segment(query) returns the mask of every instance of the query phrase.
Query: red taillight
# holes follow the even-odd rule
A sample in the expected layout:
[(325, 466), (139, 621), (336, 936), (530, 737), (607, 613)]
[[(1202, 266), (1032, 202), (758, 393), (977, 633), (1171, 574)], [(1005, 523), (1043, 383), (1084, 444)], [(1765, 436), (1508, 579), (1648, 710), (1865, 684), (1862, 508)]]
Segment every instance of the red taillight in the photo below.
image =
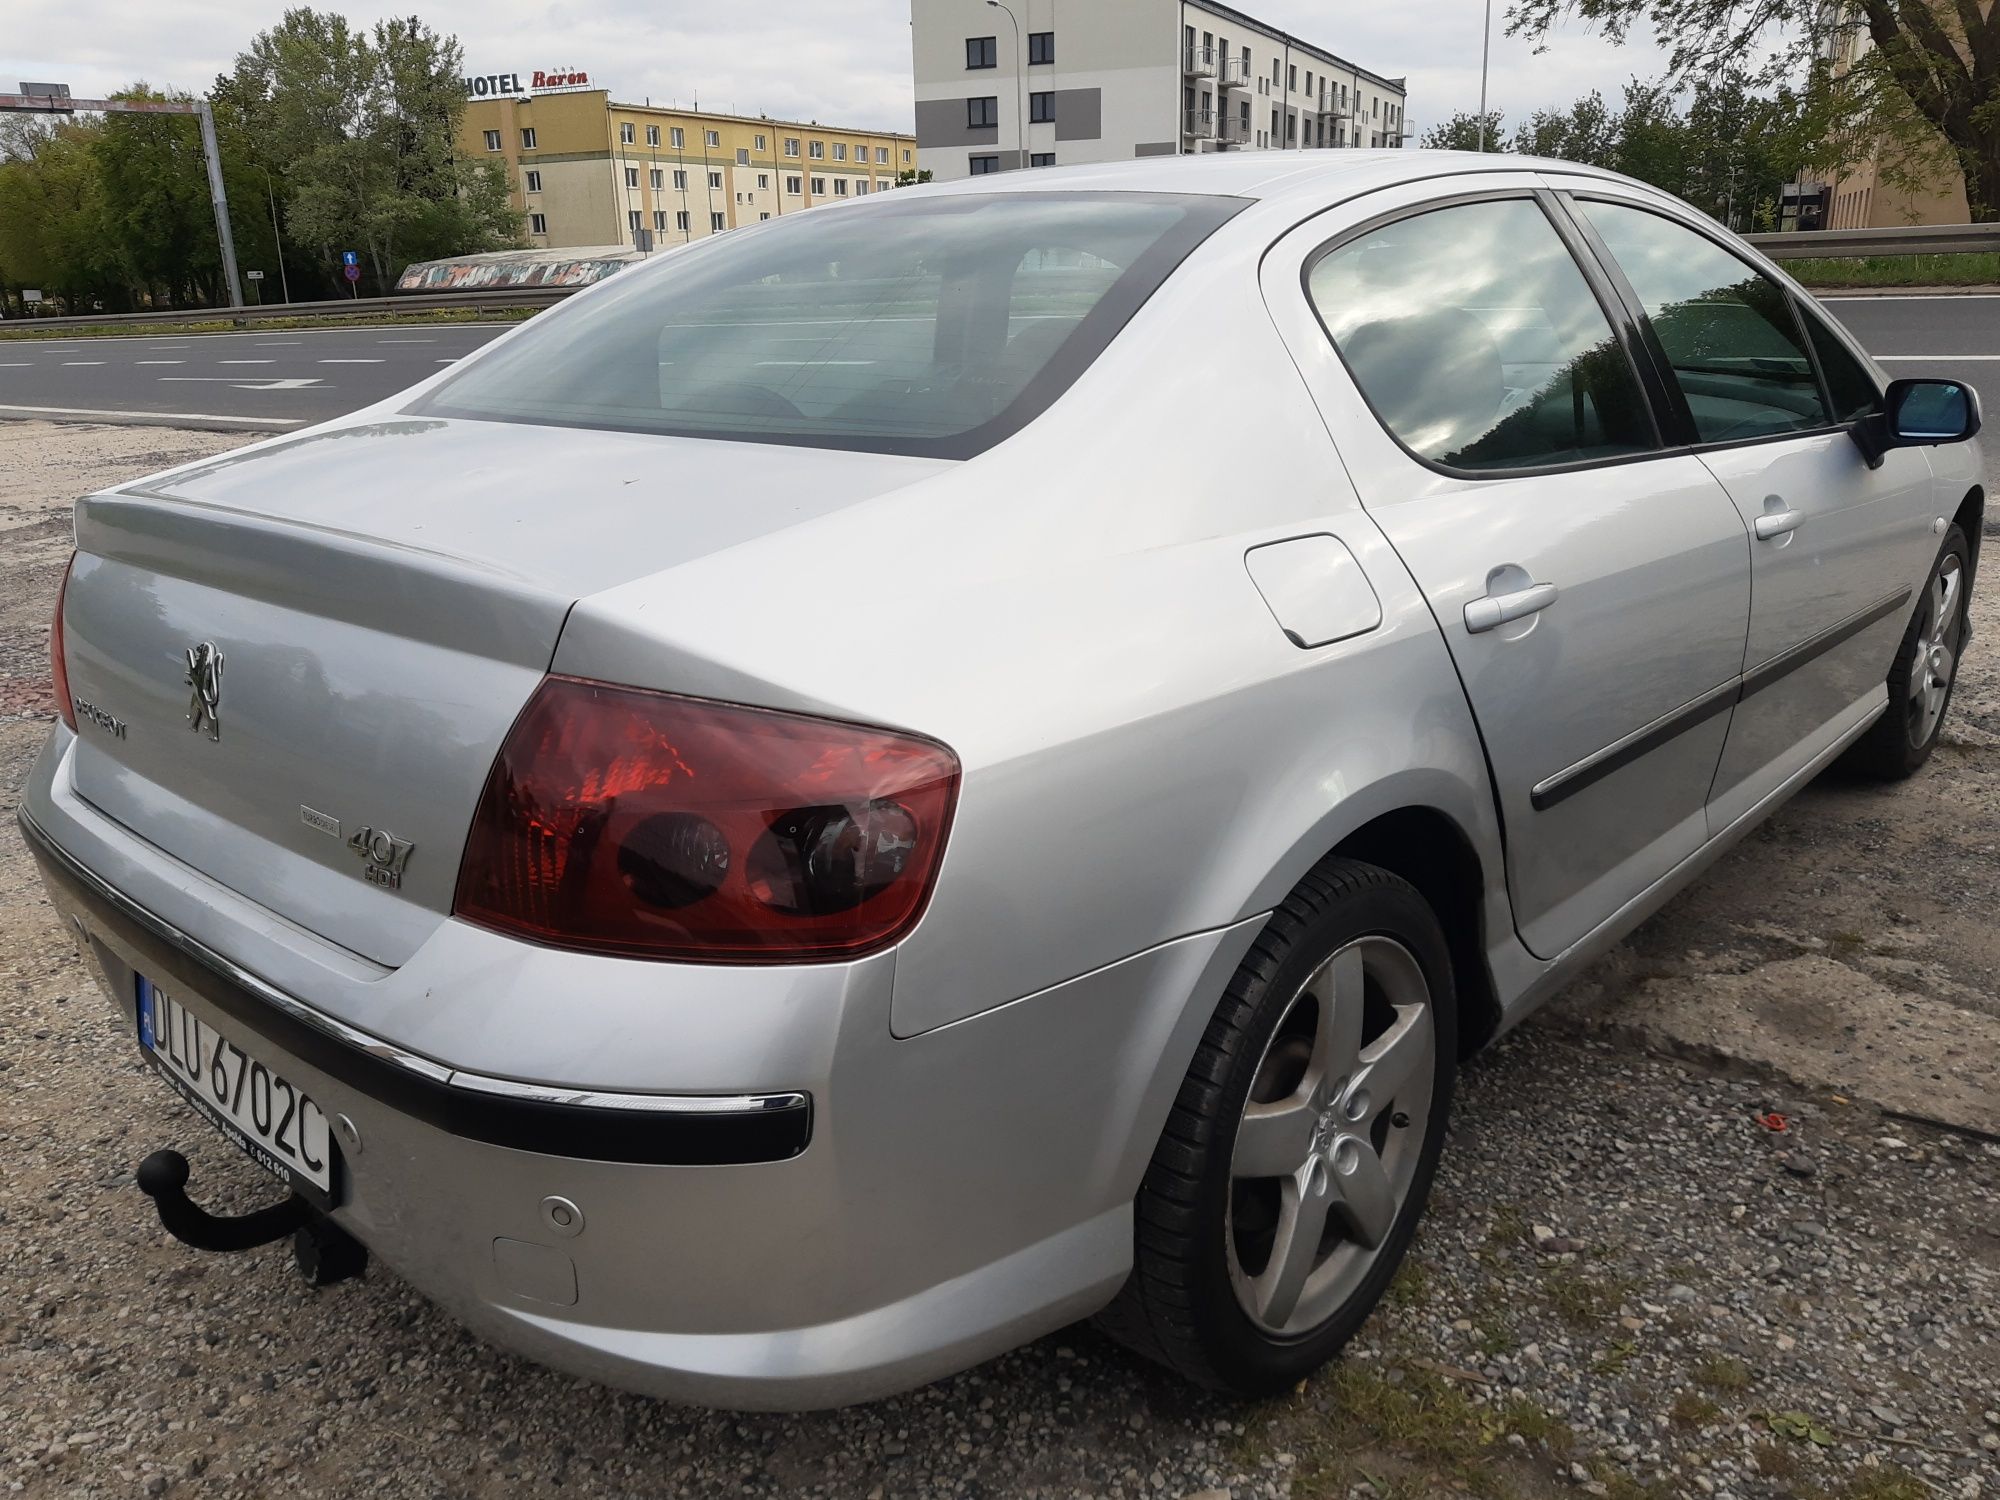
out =
[(50, 630), (49, 644), (53, 690), (60, 719), (72, 731), (78, 729), (67, 674), (63, 615), (67, 586), (74, 561), (73, 552), (61, 579)]
[(539, 943), (630, 956), (740, 962), (849, 958), (887, 946), (907, 933), (920, 915), (937, 872), (957, 790), (958, 761), (936, 742), (847, 723), (553, 676), (542, 683), (504, 742), (480, 800), (462, 863), (453, 909), (465, 919)]

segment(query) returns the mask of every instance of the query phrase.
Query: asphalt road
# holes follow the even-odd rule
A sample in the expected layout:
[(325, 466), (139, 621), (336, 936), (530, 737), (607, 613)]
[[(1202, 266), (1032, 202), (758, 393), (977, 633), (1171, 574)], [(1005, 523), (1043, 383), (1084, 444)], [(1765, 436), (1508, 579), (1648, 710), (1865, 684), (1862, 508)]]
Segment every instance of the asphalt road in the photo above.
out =
[[(507, 325), (449, 324), (40, 341), (0, 341), (0, 407), (38, 415), (124, 413), (234, 419), (278, 429), (325, 419), (373, 402), (419, 380), (497, 336)], [(2000, 415), (2000, 294), (1980, 293), (1914, 297), (1833, 293), (1823, 300), (1893, 376), (1943, 375), (1964, 379), (1980, 390), (1985, 408)]]
[(217, 417), (280, 430), (333, 417), (379, 400), (431, 374), (503, 332), (507, 324), (418, 324), (344, 329), (250, 331), (230, 334), (134, 336), (54, 341), (0, 340), (0, 408), (13, 414), (51, 416), (103, 413), (185, 416), (195, 427)]

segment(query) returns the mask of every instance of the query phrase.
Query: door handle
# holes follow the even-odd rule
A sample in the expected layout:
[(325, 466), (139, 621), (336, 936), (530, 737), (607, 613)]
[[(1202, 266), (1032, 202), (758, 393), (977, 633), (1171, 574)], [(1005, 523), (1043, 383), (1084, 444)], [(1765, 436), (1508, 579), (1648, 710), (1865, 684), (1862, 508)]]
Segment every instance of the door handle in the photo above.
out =
[(1558, 596), (1557, 586), (1550, 583), (1536, 583), (1520, 590), (1498, 595), (1489, 595), (1467, 602), (1463, 611), (1465, 626), (1470, 633), (1480, 633), (1538, 612), (1553, 604)]
[(1806, 517), (1802, 511), (1786, 509), (1777, 511), (1767, 512), (1756, 517), (1753, 524), (1754, 534), (1758, 540), (1771, 540), (1788, 534), (1801, 524)]

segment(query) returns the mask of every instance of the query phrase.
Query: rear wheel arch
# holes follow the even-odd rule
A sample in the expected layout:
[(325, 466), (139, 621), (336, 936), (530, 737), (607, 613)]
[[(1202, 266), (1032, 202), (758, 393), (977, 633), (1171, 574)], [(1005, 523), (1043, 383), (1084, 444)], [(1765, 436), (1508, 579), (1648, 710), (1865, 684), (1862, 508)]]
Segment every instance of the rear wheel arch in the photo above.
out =
[(1981, 555), (1985, 505), (1983, 488), (1975, 485), (1963, 497), (1953, 519), (1964, 533), (1969, 547), (1969, 569), (1975, 583)]

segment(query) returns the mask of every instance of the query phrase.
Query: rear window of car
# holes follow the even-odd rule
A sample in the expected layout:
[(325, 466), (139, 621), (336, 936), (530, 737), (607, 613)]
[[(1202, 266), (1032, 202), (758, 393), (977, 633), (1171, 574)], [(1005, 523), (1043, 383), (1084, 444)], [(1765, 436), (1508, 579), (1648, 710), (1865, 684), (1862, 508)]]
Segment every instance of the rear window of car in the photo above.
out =
[(577, 305), (548, 314), (429, 393), (411, 410), (437, 416), (564, 425), (942, 457), (968, 457), (1024, 426), (1071, 384), (1190, 250), (1245, 204), (1244, 200), (1203, 195), (1027, 193), (920, 196), (774, 219), (672, 252), (620, 275)]

